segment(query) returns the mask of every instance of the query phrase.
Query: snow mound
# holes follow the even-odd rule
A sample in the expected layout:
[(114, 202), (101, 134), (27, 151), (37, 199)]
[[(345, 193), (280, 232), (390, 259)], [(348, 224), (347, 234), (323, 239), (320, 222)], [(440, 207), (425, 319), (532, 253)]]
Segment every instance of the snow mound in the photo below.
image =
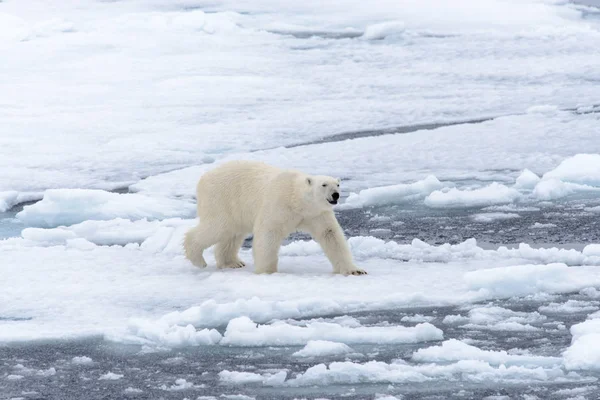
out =
[(451, 339), (438, 346), (434, 346), (417, 350), (412, 357), (413, 360), (419, 362), (455, 362), (463, 360), (469, 360), (482, 361), (497, 366), (501, 365), (510, 366), (524, 366), (529, 368), (562, 366), (562, 358), (558, 357), (550, 357), (527, 355), (517, 355), (509, 354), (505, 351), (487, 351), (465, 343), (455, 339)]
[(343, 204), (336, 208), (343, 209), (358, 208), (368, 206), (378, 206), (390, 204), (395, 204), (408, 202), (423, 198), (435, 190), (442, 188), (444, 186), (435, 176), (431, 175), (424, 179), (410, 184), (402, 184), (380, 187), (366, 189), (361, 191), (357, 194), (352, 192)]
[(341, 343), (323, 340), (310, 340), (304, 348), (292, 354), (295, 357), (320, 357), (340, 355), (346, 354), (352, 352), (352, 349), (344, 343)]
[(508, 220), (517, 218), (521, 218), (519, 214), (511, 213), (507, 213), (497, 212), (495, 213), (483, 213), (475, 214), (471, 216), (475, 222), (486, 223), (490, 223), (495, 221), (504, 220)]
[(248, 346), (297, 345), (306, 344), (312, 340), (324, 340), (345, 343), (376, 343), (380, 344), (391, 343), (417, 343), (426, 341), (439, 340), (443, 339), (443, 331), (428, 323), (419, 324), (414, 327), (393, 326), (377, 327), (361, 327), (351, 328), (332, 323), (316, 322), (310, 323), (305, 326), (299, 326), (291, 325), (282, 321), (277, 321), (269, 325), (258, 325), (245, 316), (230, 320), (221, 343), (222, 345), (237, 346)]
[(193, 216), (195, 208), (192, 203), (166, 198), (151, 197), (139, 194), (118, 194), (100, 190), (76, 189), (53, 189), (45, 192), (42, 200), (32, 205), (24, 207), (23, 211), (19, 212), (16, 217), (29, 226), (51, 227), (76, 224), (88, 220), (108, 220), (117, 218), (138, 219), (146, 218), (153, 219), (161, 219), (173, 217), (188, 217)]
[(521, 197), (521, 193), (517, 190), (495, 182), (479, 189), (469, 190), (461, 190), (454, 188), (447, 191), (437, 190), (433, 192), (425, 198), (425, 204), (430, 207), (435, 208), (461, 208), (489, 206), (499, 204), (511, 203)]

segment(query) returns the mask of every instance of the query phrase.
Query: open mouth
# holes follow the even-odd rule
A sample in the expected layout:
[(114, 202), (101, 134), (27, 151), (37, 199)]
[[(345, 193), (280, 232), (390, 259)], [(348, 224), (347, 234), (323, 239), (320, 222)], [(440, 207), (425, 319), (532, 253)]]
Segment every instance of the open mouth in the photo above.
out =
[(334, 205), (338, 203), (338, 201), (336, 200), (328, 200), (330, 199), (326, 200), (331, 204)]

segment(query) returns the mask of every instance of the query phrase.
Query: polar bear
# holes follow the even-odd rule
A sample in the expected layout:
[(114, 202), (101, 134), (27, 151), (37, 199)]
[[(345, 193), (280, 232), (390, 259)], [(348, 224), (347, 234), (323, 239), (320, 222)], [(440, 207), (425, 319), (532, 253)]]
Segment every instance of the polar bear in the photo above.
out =
[(277, 273), (279, 249), (283, 240), (294, 231), (308, 232), (320, 244), (333, 267), (333, 273), (359, 275), (367, 273), (355, 266), (343, 232), (333, 212), (332, 205), (338, 204), (340, 180), (327, 176), (313, 176), (294, 170), (281, 169), (261, 162), (249, 161), (230, 161), (204, 174), (197, 184), (197, 211), (200, 223), (185, 234), (184, 246), (186, 257), (196, 266), (205, 267), (207, 264), (203, 256), (203, 251), (216, 243), (215, 256), (218, 268), (239, 268), (245, 265), (237, 256), (246, 236), (253, 234), (253, 255), (256, 273)]

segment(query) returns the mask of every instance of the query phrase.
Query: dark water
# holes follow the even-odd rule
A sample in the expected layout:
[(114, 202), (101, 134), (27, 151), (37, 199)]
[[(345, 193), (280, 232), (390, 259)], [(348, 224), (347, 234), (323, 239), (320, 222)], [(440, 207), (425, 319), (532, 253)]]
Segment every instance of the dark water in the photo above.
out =
[[(599, 398), (600, 390), (595, 383), (565, 383), (509, 385), (491, 382), (472, 383), (460, 379), (404, 384), (362, 384), (315, 386), (295, 388), (265, 388), (258, 384), (229, 385), (219, 382), (218, 373), (223, 370), (260, 372), (287, 369), (289, 378), (316, 364), (344, 359), (327, 357), (316, 360), (300, 360), (291, 356), (301, 346), (243, 348), (239, 347), (205, 346), (145, 353), (139, 346), (124, 346), (104, 341), (101, 337), (77, 341), (60, 341), (5, 345), (0, 348), (0, 399), (20, 398), (31, 399), (178, 399), (242, 394), (260, 399), (326, 398), (335, 399), (372, 399), (378, 394), (386, 394), (411, 399), (479, 399), (487, 396), (502, 395), (518, 398), (525, 394), (535, 395), (543, 399), (565, 398), (554, 393), (560, 389), (585, 387), (587, 398)], [(432, 318), (430, 322), (443, 330), (445, 339), (475, 340), (479, 348), (491, 350), (527, 349), (531, 354), (558, 356), (570, 343), (569, 326), (585, 319), (586, 313), (548, 314), (546, 321), (530, 324), (540, 329), (531, 333), (468, 329), (442, 323), (444, 316), (465, 313), (463, 308), (444, 307), (437, 308), (403, 309), (351, 314), (364, 326), (385, 324), (406, 326), (416, 324), (402, 321), (403, 317), (419, 314)], [(376, 360), (388, 363), (395, 359), (402, 359), (412, 364), (410, 357), (415, 350), (435, 344), (429, 343), (394, 345), (352, 345), (353, 349), (368, 356), (354, 361)], [(514, 299), (484, 304), (499, 306), (516, 311), (533, 312), (546, 303), (524, 299)], [(569, 299), (590, 300), (579, 293), (552, 298), (553, 302), (563, 302)], [(174, 389), (177, 378), (193, 383), (193, 387)], [(74, 364), (72, 358), (86, 356), (93, 360), (90, 364)], [(124, 376), (116, 381), (99, 379), (108, 372)], [(24, 376), (17, 380), (6, 379), (9, 374)], [(563, 324), (566, 329), (556, 329), (557, 323)], [(594, 380), (599, 374), (588, 374)]]

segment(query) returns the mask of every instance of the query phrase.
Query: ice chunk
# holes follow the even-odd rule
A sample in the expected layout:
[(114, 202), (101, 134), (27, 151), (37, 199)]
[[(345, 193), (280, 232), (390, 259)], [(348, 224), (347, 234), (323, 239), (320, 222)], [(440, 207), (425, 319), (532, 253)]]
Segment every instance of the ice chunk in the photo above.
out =
[[(512, 365), (508, 366), (501, 364), (496, 366), (484, 361), (466, 359), (446, 365), (432, 364), (410, 365), (403, 362), (387, 363), (376, 361), (372, 361), (362, 364), (351, 362), (333, 362), (328, 366), (321, 364), (308, 368), (305, 372), (286, 382), (290, 386), (304, 386), (317, 385), (324, 386), (338, 384), (377, 383), (398, 383), (425, 382), (433, 380), (455, 380), (457, 376), (462, 380), (470, 382), (504, 382), (508, 383), (539, 382), (545, 382), (559, 379), (565, 381), (579, 381), (583, 379), (579, 376), (567, 374), (559, 365), (555, 365), (554, 360), (549, 360), (548, 366), (532, 365)], [(484, 355), (476, 350), (470, 350), (480, 356), (490, 358), (502, 358), (501, 354), (494, 354)], [(542, 363), (546, 362), (541, 360), (535, 360)]]
[(542, 229), (553, 228), (557, 226), (556, 224), (550, 223), (541, 223), (537, 222), (530, 226), (530, 229)]
[(61, 225), (70, 225), (89, 220), (108, 220), (117, 218), (136, 219), (148, 218), (153, 219), (162, 219), (172, 217), (188, 217), (193, 216), (195, 207), (190, 202), (166, 198), (152, 197), (139, 194), (120, 194), (107, 192), (100, 190), (68, 189), (55, 189), (46, 191), (42, 200), (35, 204), (24, 207), (23, 211), (19, 212), (16, 217), (27, 225), (45, 227), (53, 227)]
[(161, 387), (162, 390), (171, 391), (180, 391), (190, 389), (196, 386), (191, 382), (186, 381), (186, 379), (179, 378), (181, 379), (176, 379), (175, 384), (168, 386), (164, 384)]
[(525, 366), (530, 368), (541, 367), (553, 367), (562, 365), (562, 357), (551, 357), (527, 355), (519, 355), (509, 354), (505, 351), (489, 351), (480, 349), (455, 339), (451, 339), (443, 342), (440, 346), (434, 346), (417, 350), (413, 355), (412, 359), (418, 362), (433, 362), (437, 363), (444, 362), (456, 362), (462, 360), (470, 360), (483, 361), (496, 366), (502, 365), (509, 366)]
[(567, 314), (587, 312), (594, 311), (598, 310), (598, 302), (594, 302), (575, 300), (571, 299), (563, 303), (551, 303), (545, 306), (541, 306), (538, 308), (540, 312), (548, 314), (555, 313), (563, 313)]
[(80, 356), (76, 357), (73, 357), (71, 361), (73, 364), (82, 365), (88, 365), (93, 364), (93, 362), (92, 358), (85, 356)]
[(508, 220), (517, 218), (521, 218), (519, 214), (509, 213), (505, 213), (498, 212), (494, 213), (481, 213), (472, 215), (472, 219), (477, 222), (484, 223), (489, 223), (500, 220)]
[(560, 199), (579, 192), (595, 192), (600, 190), (600, 188), (594, 187), (587, 185), (564, 182), (555, 178), (543, 178), (535, 187), (532, 193), (535, 198), (546, 201)]
[(391, 21), (370, 25), (366, 28), (362, 37), (369, 40), (379, 40), (383, 39), (387, 36), (400, 33), (405, 30), (405, 24), (401, 21)]
[(544, 174), (542, 179), (552, 179), (584, 185), (595, 186), (600, 186), (600, 154), (579, 154), (565, 159), (554, 169)]
[(419, 314), (414, 314), (416, 315), (402, 317), (401, 320), (403, 322), (411, 322), (415, 323), (424, 322), (430, 322), (432, 321), (436, 318), (432, 316), (426, 316)]
[(540, 177), (528, 169), (524, 169), (516, 180), (515, 184), (515, 188), (522, 189), (528, 189), (532, 190), (540, 180)]
[(542, 324), (547, 318), (537, 312), (518, 312), (501, 307), (489, 306), (491, 307), (477, 307), (470, 310), (468, 314), (468, 323), (461, 326), (461, 328), (470, 329), (498, 331), (535, 331), (540, 329), (531, 325), (533, 323)]
[(423, 198), (435, 190), (442, 188), (444, 186), (435, 176), (431, 175), (424, 179), (413, 183), (371, 188), (363, 190), (358, 193), (351, 193), (344, 204), (336, 207), (340, 209), (358, 208), (366, 206), (377, 206), (389, 204), (394, 204), (408, 202)]
[(35, 192), (28, 192), (6, 191), (0, 191), (0, 213), (8, 210), (18, 204), (26, 202), (39, 200), (43, 197), (43, 193)]
[(174, 347), (208, 345), (218, 344), (221, 340), (222, 336), (216, 329), (207, 329), (197, 330), (193, 325), (189, 324), (183, 326), (174, 324), (170, 325), (163, 320), (153, 322), (135, 319), (130, 322), (129, 328), (133, 337), (129, 337), (123, 341), (149, 345), (158, 344), (165, 346)]
[(572, 288), (569, 277), (570, 273), (569, 269), (565, 264), (556, 263), (545, 265), (523, 265), (489, 269), (469, 272), (465, 275), (465, 279), (469, 287), (474, 290), (482, 290), (486, 292), (492, 293), (496, 296), (508, 297), (524, 295), (544, 291), (555, 293), (568, 291)]
[(590, 244), (586, 246), (585, 246), (582, 252), (583, 256), (600, 256), (600, 244)]
[(309, 340), (304, 348), (292, 354), (297, 357), (321, 357), (338, 355), (352, 352), (352, 349), (344, 343), (333, 342), (324, 340)]
[(570, 330), (573, 337), (570, 347), (563, 353), (565, 365), (569, 370), (600, 370), (600, 346), (597, 345), (600, 343), (600, 318), (596, 319), (589, 319), (581, 323), (573, 325)]
[(127, 387), (124, 391), (125, 394), (138, 394), (143, 393), (143, 390), (136, 388), (131, 387)]
[(439, 340), (443, 338), (443, 331), (428, 323), (419, 324), (414, 327), (392, 326), (380, 326), (351, 328), (332, 323), (314, 322), (303, 327), (291, 325), (278, 320), (270, 325), (258, 325), (245, 316), (230, 320), (221, 343), (222, 345), (249, 346), (284, 345), (294, 345), (305, 344), (312, 340), (324, 340), (345, 343), (415, 343), (434, 340)]
[(425, 198), (425, 204), (430, 207), (437, 208), (456, 208), (479, 207), (488, 206), (496, 204), (500, 204), (511, 203), (518, 199), (521, 195), (519, 191), (496, 182), (491, 183), (493, 184), (477, 189), (471, 190), (461, 190), (454, 188), (447, 191), (443, 191), (439, 190), (432, 192), (429, 196)]
[(260, 383), (266, 386), (278, 386), (283, 385), (287, 375), (287, 371), (282, 371), (272, 374), (267, 373), (263, 375), (249, 372), (242, 372), (223, 370), (218, 374), (220, 381), (229, 384), (237, 384)]
[(102, 375), (97, 379), (102, 380), (118, 380), (124, 377), (124, 375), (111, 372), (107, 372), (107, 373)]

